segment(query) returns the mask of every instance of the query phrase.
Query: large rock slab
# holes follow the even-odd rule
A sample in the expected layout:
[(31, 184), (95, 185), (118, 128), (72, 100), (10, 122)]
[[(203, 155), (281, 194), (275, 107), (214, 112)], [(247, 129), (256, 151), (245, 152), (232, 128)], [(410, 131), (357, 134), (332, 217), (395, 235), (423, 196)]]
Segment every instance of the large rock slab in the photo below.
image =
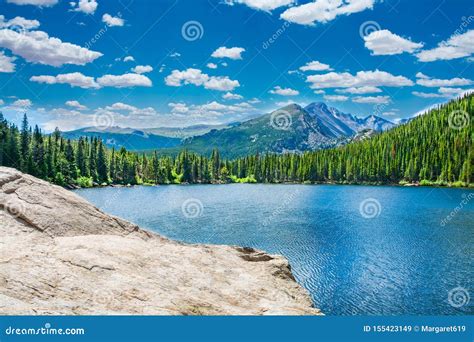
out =
[(295, 282), (287, 260), (281, 256), (268, 254), (253, 249), (228, 246), (186, 244), (173, 241), (142, 229), (131, 223), (104, 213), (83, 199), (71, 192), (10, 168), (0, 167), (0, 314), (9, 315), (37, 314), (44, 315), (62, 314), (83, 315), (134, 314), (157, 315), (260, 315), (273, 314), (308, 315), (321, 314), (313, 307), (308, 293)]

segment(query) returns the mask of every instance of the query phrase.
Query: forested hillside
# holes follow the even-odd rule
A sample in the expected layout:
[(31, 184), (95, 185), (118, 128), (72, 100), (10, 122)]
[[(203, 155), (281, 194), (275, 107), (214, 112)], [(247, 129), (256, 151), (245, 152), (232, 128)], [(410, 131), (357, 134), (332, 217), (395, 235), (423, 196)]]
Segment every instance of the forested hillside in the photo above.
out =
[(147, 183), (159, 184), (184, 183), (245, 182), (304, 182), (373, 183), (388, 184), (419, 181), (423, 184), (448, 184), (466, 185), (472, 182), (473, 140), (474, 132), (473, 128), (474, 96), (470, 95), (461, 99), (457, 99), (403, 125), (365, 140), (338, 148), (298, 154), (277, 154), (253, 155), (233, 160), (223, 160), (216, 149), (208, 157), (183, 150), (175, 157), (161, 156), (157, 153), (139, 155), (125, 150), (107, 149), (99, 138), (81, 138), (77, 141), (66, 140), (58, 130), (50, 135), (44, 135), (37, 127), (30, 129), (26, 115), (20, 129), (9, 123), (0, 115), (0, 165), (9, 166), (61, 185), (71, 185), (90, 186), (94, 183), (136, 184)]
[(182, 145), (169, 149), (160, 150), (164, 153), (171, 154), (184, 148), (190, 151), (206, 155), (210, 154), (214, 149), (218, 148), (222, 156), (228, 159), (235, 159), (249, 155), (272, 153), (276, 154), (291, 153), (300, 153), (331, 148), (345, 144), (355, 135), (362, 130), (368, 129), (379, 132), (392, 128), (394, 124), (382, 118), (372, 115), (365, 118), (360, 118), (344, 113), (333, 107), (328, 106), (322, 102), (316, 102), (304, 107), (297, 104), (291, 104), (264, 115), (233, 125), (225, 129), (211, 131), (203, 135), (184, 140)]

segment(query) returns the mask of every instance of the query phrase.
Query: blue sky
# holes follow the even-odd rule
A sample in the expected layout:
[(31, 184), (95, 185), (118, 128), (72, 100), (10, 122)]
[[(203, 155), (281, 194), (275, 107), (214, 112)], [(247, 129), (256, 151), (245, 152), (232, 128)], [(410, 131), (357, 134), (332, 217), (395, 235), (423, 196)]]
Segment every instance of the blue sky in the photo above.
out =
[(290, 0), (147, 0), (82, 0), (73, 3), (59, 0), (0, 0), (0, 64), (0, 109), (7, 118), (17, 122), (25, 109), (33, 121), (48, 131), (58, 126), (63, 130), (95, 125), (132, 127), (185, 126), (200, 123), (215, 124), (240, 120), (267, 112), (293, 102), (303, 105), (316, 101), (323, 101), (343, 111), (359, 116), (375, 114), (393, 121), (411, 116), (435, 104), (443, 102), (474, 87), (474, 2), (467, 0), (419, 0), (415, 1), (337, 0), (294, 1)]

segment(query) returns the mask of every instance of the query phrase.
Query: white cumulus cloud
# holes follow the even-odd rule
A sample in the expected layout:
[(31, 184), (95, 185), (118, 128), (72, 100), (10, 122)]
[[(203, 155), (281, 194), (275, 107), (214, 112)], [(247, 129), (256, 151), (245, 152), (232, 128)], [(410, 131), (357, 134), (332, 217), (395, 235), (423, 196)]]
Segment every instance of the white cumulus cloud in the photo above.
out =
[(98, 6), (98, 4), (96, 0), (79, 0), (79, 2), (70, 2), (71, 6), (73, 7), (73, 11), (82, 12), (86, 14), (94, 14)]
[(226, 0), (225, 3), (229, 5), (233, 5), (235, 3), (243, 4), (254, 9), (266, 11), (271, 11), (277, 8), (290, 5), (294, 3), (294, 0)]
[(195, 104), (191, 105), (181, 102), (176, 102), (168, 103), (168, 105), (171, 109), (171, 113), (178, 117), (183, 118), (184, 116), (188, 122), (191, 119), (203, 119), (208, 123), (210, 119), (213, 120), (226, 115), (233, 115), (234, 118), (255, 111), (255, 108), (247, 102), (242, 102), (230, 105), (223, 104), (217, 101), (214, 101), (203, 104)]
[(422, 62), (430, 62), (440, 60), (450, 60), (465, 57), (471, 56), (474, 52), (474, 30), (470, 30), (462, 34), (453, 35), (446, 41), (440, 42), (436, 48), (422, 51), (417, 54), (418, 60)]
[(299, 95), (299, 91), (289, 88), (283, 88), (279, 86), (277, 86), (270, 90), (269, 93), (284, 96), (294, 96)]
[(211, 57), (218, 58), (227, 58), (235, 60), (243, 59), (242, 58), (241, 54), (246, 51), (245, 50), (244, 48), (238, 47), (226, 48), (228, 47), (220, 47), (212, 53)]
[(106, 26), (112, 27), (116, 26), (120, 26), (120, 27), (124, 25), (124, 21), (123, 19), (119, 17), (115, 17), (107, 13), (102, 16), (102, 21), (108, 25)]
[(312, 75), (307, 77), (307, 82), (311, 83), (311, 89), (336, 88), (344, 88), (369, 86), (374, 87), (384, 86), (393, 87), (412, 86), (414, 82), (403, 76), (396, 76), (384, 71), (374, 70), (376, 71), (360, 71), (353, 75), (347, 72), (340, 73), (332, 72), (320, 75)]
[(464, 89), (460, 88), (441, 87), (438, 89), (438, 93), (430, 93), (414, 91), (412, 94), (418, 97), (427, 98), (448, 98), (453, 97), (460, 96), (469, 92)]
[(152, 67), (149, 65), (144, 65), (146, 66), (141, 65), (137, 65), (137, 66), (131, 69), (134, 73), (140, 74), (147, 73), (153, 71), (153, 67)]
[(167, 105), (171, 108), (171, 112), (173, 113), (177, 113), (184, 114), (188, 112), (189, 112), (189, 107), (184, 103), (170, 103)]
[(83, 75), (82, 73), (76, 72), (74, 73), (64, 74), (60, 74), (56, 76), (45, 75), (33, 76), (29, 80), (33, 82), (49, 84), (68, 84), (73, 87), (80, 87), (85, 89), (90, 88), (113, 87), (117, 88), (134, 87), (136, 86), (151, 87), (153, 82), (146, 76), (134, 73), (129, 73), (121, 75), (105, 75), (96, 79), (96, 80), (92, 77)]
[(239, 100), (243, 99), (243, 96), (229, 92), (228, 92), (223, 95), (222, 96), (223, 99), (228, 100)]
[(118, 102), (104, 108), (107, 110), (124, 111), (133, 111), (137, 109), (137, 107), (120, 102)]
[(10, 3), (18, 5), (32, 5), (40, 7), (49, 7), (53, 6), (58, 3), (58, 0), (7, 0), (7, 3)]
[(13, 62), (15, 59), (15, 57), (10, 57), (5, 55), (3, 51), (0, 51), (0, 72), (7, 73), (11, 73), (15, 71), (15, 65)]
[(375, 2), (375, 0), (314, 0), (313, 2), (307, 3), (299, 6), (291, 7), (281, 14), (281, 18), (287, 21), (303, 25), (313, 25), (316, 23), (325, 23), (330, 21), (341, 15), (348, 15), (370, 9), (372, 9)]
[(322, 63), (318, 61), (312, 61), (310, 62), (309, 62), (305, 65), (299, 68), (302, 71), (320, 71), (331, 70), (330, 66), (327, 64)]
[(209, 78), (208, 74), (203, 74), (201, 70), (192, 68), (188, 68), (187, 70), (181, 71), (177, 70), (173, 70), (171, 74), (166, 77), (165, 80), (166, 85), (171, 86), (178, 87), (184, 84), (192, 84), (198, 86), (203, 85)]
[(74, 108), (78, 110), (87, 110), (88, 108), (80, 103), (79, 101), (75, 100), (70, 100), (65, 102), (65, 105), (69, 107)]
[(125, 115), (140, 117), (144, 119), (149, 119), (155, 115), (158, 114), (156, 110), (154, 108), (150, 107), (140, 108), (120, 102), (118, 102), (104, 108), (105, 112), (109, 111), (114, 113), (119, 112), (128, 112)]
[(415, 91), (413, 91), (412, 94), (418, 97), (425, 98), (442, 98), (446, 97), (445, 95), (437, 93), (430, 93)]
[(238, 81), (229, 79), (227, 76), (210, 76), (202, 72), (200, 69), (189, 68), (183, 71), (177, 70), (173, 70), (171, 74), (166, 77), (165, 80), (166, 85), (171, 86), (177, 87), (190, 84), (197, 86), (202, 86), (207, 89), (217, 90), (222, 91), (231, 91), (240, 86)]
[(417, 50), (423, 47), (423, 43), (416, 43), (402, 37), (387, 30), (377, 30), (379, 31), (374, 31), (364, 37), (365, 45), (367, 49), (371, 50), (373, 55), (392, 55), (401, 54), (405, 52), (412, 53)]
[(419, 78), (427, 79), (430, 78), (430, 77), (426, 75), (421, 72), (417, 72), (416, 77)]
[(417, 73), (417, 78), (416, 84), (426, 87), (443, 87), (464, 86), (473, 84), (473, 80), (462, 78), (457, 77), (450, 79), (439, 79), (433, 78), (421, 73)]
[(323, 95), (324, 99), (328, 101), (339, 102), (347, 101), (348, 99), (348, 97), (343, 95)]
[(105, 75), (101, 77), (97, 78), (97, 82), (100, 86), (107, 87), (123, 88), (130, 87), (140, 86), (145, 87), (152, 87), (152, 81), (146, 76), (134, 73), (128, 73), (121, 75)]
[(455, 95), (462, 94), (465, 90), (461, 88), (454, 88), (444, 87), (440, 87), (438, 90), (439, 93), (447, 95)]
[(218, 77), (211, 76), (208, 81), (203, 84), (206, 89), (222, 91), (231, 91), (240, 86), (239, 82), (238, 81), (229, 79), (227, 76), (216, 76)]
[(27, 99), (18, 99), (12, 103), (12, 106), (18, 108), (28, 108), (32, 106), (32, 104), (31, 100)]
[(93, 77), (86, 76), (78, 72), (73, 72), (75, 73), (59, 74), (55, 76), (46, 75), (32, 76), (29, 81), (40, 83), (49, 84), (68, 84), (73, 87), (78, 87), (86, 89), (91, 88), (99, 88), (99, 85), (95, 81)]
[(54, 66), (58, 67), (65, 64), (84, 65), (93, 61), (102, 56), (102, 53), (89, 50), (74, 44), (63, 42), (57, 38), (49, 37), (47, 33), (42, 31), (29, 31), (21, 33), (8, 29), (2, 29), (0, 32), (0, 47), (11, 50), (13, 54), (20, 56), (30, 62)]
[(5, 19), (5, 16), (1, 15), (0, 16), (0, 28), (19, 28), (22, 30), (29, 30), (38, 28), (40, 26), (40, 22), (37, 20), (32, 20), (21, 17), (18, 16), (12, 19), (8, 20)]
[(386, 104), (390, 103), (390, 97), (388, 96), (357, 96), (352, 99), (353, 102), (367, 104)]

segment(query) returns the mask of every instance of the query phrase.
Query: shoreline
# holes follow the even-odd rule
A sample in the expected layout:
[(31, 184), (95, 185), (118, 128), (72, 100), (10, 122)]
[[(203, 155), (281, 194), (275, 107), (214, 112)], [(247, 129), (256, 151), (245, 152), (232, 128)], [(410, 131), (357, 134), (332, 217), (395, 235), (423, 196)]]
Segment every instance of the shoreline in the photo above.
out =
[(357, 183), (321, 182), (310, 183), (306, 182), (281, 182), (277, 183), (275, 182), (271, 183), (267, 182), (220, 182), (218, 183), (180, 183), (158, 184), (110, 184), (102, 185), (98, 184), (88, 187), (83, 187), (76, 185), (72, 185), (72, 184), (64, 186), (65, 189), (70, 190), (105, 188), (109, 187), (118, 188), (149, 187), (172, 186), (183, 186), (206, 185), (212, 186), (219, 185), (245, 184), (250, 185), (298, 185), (315, 186), (322, 185), (345, 186), (359, 186), (382, 187), (404, 187), (409, 188), (413, 187), (418, 188), (438, 188), (461, 189), (474, 189), (474, 184), (472, 183), (465, 186), (453, 186), (452, 183), (446, 185), (434, 184), (406, 183), (407, 184), (391, 183), (364, 183), (366, 182)]

